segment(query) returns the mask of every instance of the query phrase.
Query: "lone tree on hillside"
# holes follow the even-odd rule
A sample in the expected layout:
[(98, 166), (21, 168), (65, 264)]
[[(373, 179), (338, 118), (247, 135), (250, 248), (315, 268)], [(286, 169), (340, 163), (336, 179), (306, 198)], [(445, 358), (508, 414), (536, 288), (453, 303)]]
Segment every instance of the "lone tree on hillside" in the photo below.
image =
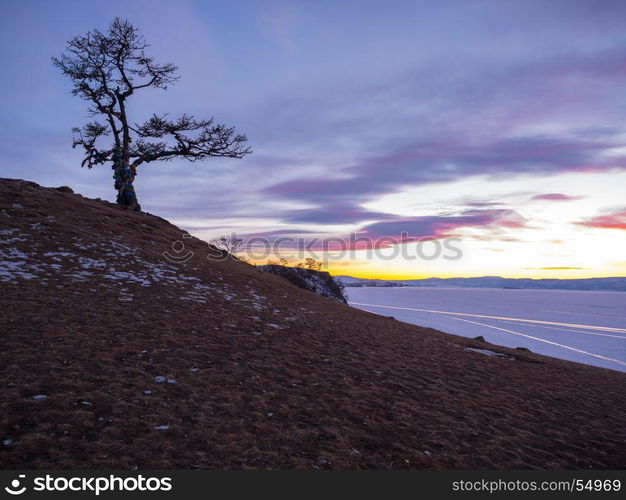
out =
[[(236, 134), (234, 128), (215, 123), (214, 119), (198, 120), (187, 114), (171, 120), (167, 115), (154, 115), (144, 123), (136, 124), (129, 121), (127, 101), (137, 91), (151, 87), (164, 89), (178, 81), (177, 67), (170, 63), (160, 64), (144, 53), (148, 45), (136, 26), (126, 20), (115, 18), (105, 33), (94, 29), (67, 42), (66, 53), (52, 59), (53, 64), (73, 81), (73, 94), (89, 102), (89, 115), (103, 120), (89, 122), (81, 128), (73, 128), (73, 147), (81, 146), (85, 153), (81, 166), (91, 167), (111, 161), (114, 174), (118, 203), (139, 210), (132, 184), (138, 167), (144, 163), (182, 158), (193, 162), (210, 157), (241, 158), (252, 151), (245, 144), (247, 140), (245, 135)], [(112, 135), (112, 141), (104, 141)]]

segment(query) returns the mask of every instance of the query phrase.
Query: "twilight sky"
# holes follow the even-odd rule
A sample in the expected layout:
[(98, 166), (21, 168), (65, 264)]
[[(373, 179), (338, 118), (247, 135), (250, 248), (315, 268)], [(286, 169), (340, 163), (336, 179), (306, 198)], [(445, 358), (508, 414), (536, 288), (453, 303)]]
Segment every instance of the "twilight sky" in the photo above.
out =
[(354, 232), (371, 238), (398, 237), (405, 231), (412, 237), (457, 238), (464, 257), (458, 260), (367, 257), (364, 249), (327, 265), (331, 272), (360, 276), (393, 277), (459, 276), (558, 277), (626, 276), (626, 1), (533, 0), (368, 2), (364, 1), (175, 1), (57, 1), (3, 0), (0, 6), (0, 39), (4, 72), (0, 82), (0, 176), (30, 179), (47, 186), (67, 185), (87, 196), (114, 200), (110, 167), (80, 169), (80, 152), (71, 149), (71, 127), (87, 122), (85, 102), (70, 95), (70, 83), (50, 64), (49, 57), (61, 53), (67, 39), (93, 28), (105, 29), (114, 16), (127, 17), (141, 28), (157, 61), (177, 63), (182, 79), (168, 91), (147, 90), (129, 100), (132, 121), (139, 122), (154, 112), (192, 113), (199, 117), (213, 116), (247, 134), (255, 153), (241, 160), (213, 159), (197, 165), (181, 161), (143, 165), (135, 183), (142, 206), (205, 239), (225, 234), (313, 237), (344, 237)]

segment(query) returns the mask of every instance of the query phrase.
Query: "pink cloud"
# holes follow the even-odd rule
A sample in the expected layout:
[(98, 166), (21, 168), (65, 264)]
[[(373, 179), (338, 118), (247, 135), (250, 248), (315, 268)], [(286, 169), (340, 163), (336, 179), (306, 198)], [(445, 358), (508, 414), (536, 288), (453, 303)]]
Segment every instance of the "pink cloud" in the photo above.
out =
[(583, 221), (577, 222), (576, 224), (588, 227), (610, 229), (626, 230), (626, 208), (612, 213), (596, 216)]
[(545, 194), (540, 194), (532, 197), (532, 200), (539, 200), (560, 201), (569, 201), (579, 199), (583, 197), (579, 196), (573, 196), (557, 193), (549, 193)]

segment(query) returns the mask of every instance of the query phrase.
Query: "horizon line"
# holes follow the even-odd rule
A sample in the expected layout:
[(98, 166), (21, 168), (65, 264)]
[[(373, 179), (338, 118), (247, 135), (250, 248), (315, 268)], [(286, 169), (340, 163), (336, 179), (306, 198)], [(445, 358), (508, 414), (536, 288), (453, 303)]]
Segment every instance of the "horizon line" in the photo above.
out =
[(448, 280), (453, 279), (469, 279), (492, 278), (515, 280), (533, 280), (537, 281), (544, 280), (570, 281), (577, 280), (615, 279), (626, 279), (626, 276), (602, 276), (582, 278), (538, 278), (524, 277), (508, 278), (503, 276), (495, 275), (465, 276), (458, 276), (444, 277), (432, 276), (424, 278), (389, 278), (367, 277), (361, 277), (348, 274), (336, 274), (328, 272), (334, 277), (341, 277), (341, 276), (365, 280), (396, 281), (422, 281), (432, 279)]

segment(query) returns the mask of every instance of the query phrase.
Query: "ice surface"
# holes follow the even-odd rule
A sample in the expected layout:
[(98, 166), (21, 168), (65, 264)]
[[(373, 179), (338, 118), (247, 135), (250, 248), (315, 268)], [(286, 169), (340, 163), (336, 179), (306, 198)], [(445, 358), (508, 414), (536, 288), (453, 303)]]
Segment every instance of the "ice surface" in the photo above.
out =
[(399, 320), (467, 337), (483, 336), (487, 342), (508, 347), (523, 347), (537, 353), (626, 372), (626, 292), (460, 288), (401, 287), (391, 288), (363, 287), (349, 289), (349, 301), (352, 306), (387, 316), (393, 316)]

